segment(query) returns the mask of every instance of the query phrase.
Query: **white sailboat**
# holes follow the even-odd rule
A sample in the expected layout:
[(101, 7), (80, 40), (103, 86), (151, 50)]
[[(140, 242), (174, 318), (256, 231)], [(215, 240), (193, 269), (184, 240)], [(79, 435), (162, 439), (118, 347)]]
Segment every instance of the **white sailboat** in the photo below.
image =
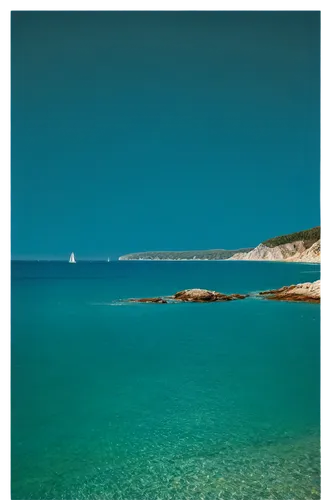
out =
[(110, 260), (109, 257), (108, 257), (107, 261), (109, 264)]
[(69, 263), (76, 263), (74, 253), (72, 252), (70, 256)]

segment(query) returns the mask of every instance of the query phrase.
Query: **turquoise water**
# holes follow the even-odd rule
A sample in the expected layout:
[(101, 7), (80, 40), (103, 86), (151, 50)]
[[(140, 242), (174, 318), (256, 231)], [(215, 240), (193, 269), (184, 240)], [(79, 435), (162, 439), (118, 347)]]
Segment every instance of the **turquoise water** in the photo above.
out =
[(320, 267), (316, 265), (244, 262), (125, 262), (85, 263), (12, 262), (12, 500), (35, 499), (111, 499), (115, 500), (200, 499), (225, 500), (320, 499), (320, 309), (318, 305), (271, 302), (253, 298), (227, 303), (197, 304), (123, 304), (118, 299), (171, 294), (183, 288), (202, 287), (229, 293), (244, 293), (319, 279)]

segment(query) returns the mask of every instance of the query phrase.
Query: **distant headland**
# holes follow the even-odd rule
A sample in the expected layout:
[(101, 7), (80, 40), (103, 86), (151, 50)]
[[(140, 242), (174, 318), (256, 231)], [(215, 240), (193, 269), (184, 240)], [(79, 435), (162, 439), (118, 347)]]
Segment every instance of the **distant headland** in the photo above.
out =
[(129, 254), (119, 257), (119, 260), (158, 260), (162, 261), (201, 260), (233, 260), (274, 261), (297, 262), (307, 262), (320, 263), (320, 225), (313, 228), (272, 238), (261, 243), (255, 248), (246, 248), (235, 250), (224, 250), (226, 249), (191, 251), (160, 251), (142, 252)]
[(219, 249), (215, 250), (181, 251), (163, 251), (141, 252), (137, 253), (129, 254), (119, 257), (119, 260), (225, 260), (231, 258), (234, 254), (244, 253), (244, 254), (253, 250), (253, 246), (252, 248), (246, 248), (234, 250), (229, 250)]

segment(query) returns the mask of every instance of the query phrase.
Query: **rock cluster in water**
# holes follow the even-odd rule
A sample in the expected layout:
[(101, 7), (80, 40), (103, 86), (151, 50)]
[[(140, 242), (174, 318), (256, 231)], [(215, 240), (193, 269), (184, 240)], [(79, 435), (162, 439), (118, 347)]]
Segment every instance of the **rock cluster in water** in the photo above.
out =
[[(244, 294), (223, 294), (219, 292), (194, 288), (180, 291), (171, 296), (146, 298), (136, 298), (128, 299), (128, 302), (143, 303), (155, 303), (160, 304), (186, 302), (197, 302), (201, 303), (214, 302), (224, 302), (242, 299), (244, 299), (250, 295)], [(302, 283), (302, 284), (286, 286), (278, 289), (259, 292), (259, 296), (269, 300), (274, 300), (294, 302), (299, 302), (320, 303), (320, 280), (310, 283)]]

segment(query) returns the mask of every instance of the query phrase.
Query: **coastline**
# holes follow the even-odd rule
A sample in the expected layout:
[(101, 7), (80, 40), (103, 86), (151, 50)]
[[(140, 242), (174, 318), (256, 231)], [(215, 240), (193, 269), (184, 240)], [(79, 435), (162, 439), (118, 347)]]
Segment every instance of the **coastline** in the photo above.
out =
[(157, 258), (153, 259), (154, 258), (148, 259), (120, 259), (119, 257), (118, 261), (133, 261), (137, 262), (141, 261), (146, 262), (154, 261), (165, 262), (257, 262), (276, 263), (299, 264), (304, 264), (319, 265), (322, 263), (320, 262), (305, 261), (277, 260), (255, 259), (247, 259), (249, 260), (243, 259), (161, 259)]
[(251, 247), (234, 250), (219, 249), (170, 251), (170, 250), (135, 252), (122, 255), (117, 260), (122, 260), (149, 261), (153, 260), (160, 261), (222, 261), (226, 260), (249, 261), (262, 262), (260, 261), (273, 262), (316, 263), (320, 263), (321, 248), (320, 233), (320, 226), (303, 231), (280, 236), (267, 240), (253, 248)]

